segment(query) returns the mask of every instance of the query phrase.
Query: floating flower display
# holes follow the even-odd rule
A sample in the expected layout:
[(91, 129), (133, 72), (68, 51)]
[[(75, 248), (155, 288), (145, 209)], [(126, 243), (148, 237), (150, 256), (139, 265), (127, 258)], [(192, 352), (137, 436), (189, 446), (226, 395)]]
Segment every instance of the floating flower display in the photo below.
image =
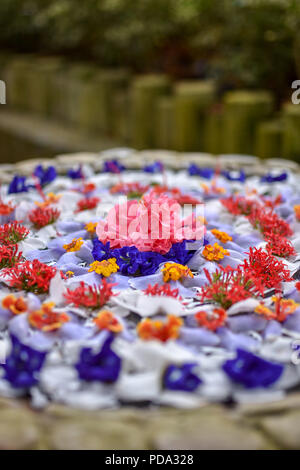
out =
[(249, 399), (272, 400), (299, 386), (300, 382), (294, 344), (300, 333), (300, 192), (297, 174), (286, 170), (274, 176), (274, 172), (256, 176), (246, 168), (222, 167), (220, 162), (210, 168), (197, 162), (174, 170), (164, 160), (139, 164), (134, 159), (128, 170), (125, 161), (116, 157), (124, 151), (99, 153), (94, 163), (84, 163), (67, 168), (59, 159), (51, 166), (40, 165), (24, 175), (11, 174), (8, 184), (1, 184), (0, 207), (0, 320), (1, 336), (7, 344), (5, 363), (0, 365), (0, 392), (10, 396), (23, 396), (35, 403), (37, 393), (43, 403), (57, 402), (92, 409), (120, 406), (124, 403), (187, 406), (217, 401), (233, 403)]

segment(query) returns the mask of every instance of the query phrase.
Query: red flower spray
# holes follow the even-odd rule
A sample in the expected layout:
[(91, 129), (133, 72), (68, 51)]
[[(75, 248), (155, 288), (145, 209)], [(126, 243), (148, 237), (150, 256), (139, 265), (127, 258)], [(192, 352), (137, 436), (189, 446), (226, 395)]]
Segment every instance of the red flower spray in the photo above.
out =
[(10, 285), (10, 286), (20, 290), (24, 290), (38, 294), (48, 293), (51, 279), (54, 277), (57, 271), (56, 268), (47, 265), (35, 259), (36, 260), (30, 261), (26, 261), (22, 263), (16, 265), (11, 268), (7, 268), (3, 270), (3, 274), (5, 274)]
[(97, 285), (89, 286), (80, 281), (80, 286), (73, 290), (67, 289), (65, 296), (66, 300), (71, 303), (78, 307), (99, 308), (106, 304), (112, 295), (112, 287), (116, 284), (109, 283), (104, 279), (102, 279), (102, 284), (98, 286)]

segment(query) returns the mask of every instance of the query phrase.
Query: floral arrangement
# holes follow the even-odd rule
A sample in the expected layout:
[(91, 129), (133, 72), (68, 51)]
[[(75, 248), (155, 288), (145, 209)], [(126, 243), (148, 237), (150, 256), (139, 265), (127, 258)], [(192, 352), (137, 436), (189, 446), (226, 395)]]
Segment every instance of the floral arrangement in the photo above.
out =
[(120, 406), (124, 403), (198, 407), (202, 402), (236, 402), (277, 400), (300, 383), (298, 350), (300, 346), (300, 204), (299, 175), (286, 171), (282, 174), (272, 172), (260, 177), (247, 175), (247, 171), (232, 172), (226, 169), (200, 167), (193, 163), (188, 168), (174, 171), (161, 162), (148, 163), (143, 169), (127, 170), (123, 160), (105, 160), (100, 171), (88, 165), (66, 168), (36, 166), (31, 177), (13, 175), (10, 183), (0, 187), (0, 340), (4, 356), (0, 358), (0, 395), (14, 397), (29, 396), (33, 407), (44, 408), (52, 401), (89, 409)]

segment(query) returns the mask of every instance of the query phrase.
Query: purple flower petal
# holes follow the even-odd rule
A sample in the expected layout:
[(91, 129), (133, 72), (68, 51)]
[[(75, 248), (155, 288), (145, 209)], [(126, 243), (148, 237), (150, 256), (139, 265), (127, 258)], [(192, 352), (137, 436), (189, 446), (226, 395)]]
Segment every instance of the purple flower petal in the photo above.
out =
[(226, 323), (229, 328), (235, 333), (246, 332), (251, 330), (258, 331), (262, 331), (267, 325), (268, 321), (264, 318), (254, 314), (247, 314), (243, 315), (237, 315), (228, 317)]
[(250, 350), (256, 350), (258, 345), (258, 341), (247, 335), (240, 333), (239, 334), (231, 332), (227, 327), (223, 327), (218, 330), (218, 334), (220, 338), (221, 342), (221, 346), (231, 351), (233, 351), (239, 348)]
[(180, 331), (180, 339), (184, 344), (200, 346), (216, 346), (220, 344), (220, 339), (218, 335), (204, 328), (194, 328), (182, 327)]

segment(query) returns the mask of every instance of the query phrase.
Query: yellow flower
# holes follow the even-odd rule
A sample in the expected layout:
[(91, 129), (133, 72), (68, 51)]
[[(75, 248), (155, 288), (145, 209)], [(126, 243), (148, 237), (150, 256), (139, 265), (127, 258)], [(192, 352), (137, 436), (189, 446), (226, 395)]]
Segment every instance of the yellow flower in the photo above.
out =
[(274, 312), (268, 308), (264, 305), (263, 304), (259, 304), (255, 309), (254, 311), (258, 314), (263, 315), (268, 318), (273, 318), (274, 316)]
[(257, 190), (255, 189), (253, 189), (249, 190), (251, 189), (246, 189), (246, 195), (248, 196), (257, 194)]
[(89, 272), (91, 272), (95, 271), (96, 273), (101, 275), (105, 277), (109, 277), (112, 273), (116, 273), (118, 271), (119, 267), (116, 262), (116, 258), (109, 258), (111, 259), (100, 261), (94, 261), (90, 266)]
[(78, 238), (79, 239), (74, 238), (71, 243), (63, 245), (63, 248), (68, 252), (72, 252), (79, 251), (84, 242), (82, 239), (82, 237)]
[(294, 208), (295, 215), (298, 221), (300, 221), (300, 205), (295, 205)]
[(51, 192), (47, 194), (47, 199), (51, 201), (53, 203), (58, 201), (61, 197), (61, 195), (56, 195), (52, 192)]
[(225, 232), (217, 229), (212, 229), (211, 232), (213, 235), (223, 243), (226, 243), (228, 241), (232, 241), (232, 237)]
[(204, 191), (205, 193), (209, 193), (210, 188), (209, 187), (206, 183), (201, 183), (200, 185)]
[(218, 261), (224, 258), (224, 256), (225, 256), (229, 255), (229, 251), (225, 249), (217, 243), (216, 242), (213, 246), (209, 244), (205, 246), (204, 250), (203, 250), (202, 254), (207, 260), (212, 261)]
[(70, 277), (74, 276), (74, 272), (72, 271), (68, 271), (64, 274), (69, 278), (72, 278)]
[(190, 269), (186, 266), (176, 263), (167, 262), (162, 269), (163, 277), (164, 282), (168, 282), (171, 280), (176, 281), (188, 276), (192, 278), (194, 277)]
[(212, 192), (215, 193), (219, 194), (223, 194), (227, 191), (226, 190), (224, 187), (220, 187), (216, 186), (213, 182), (212, 185)]
[(85, 230), (89, 232), (91, 234), (95, 233), (97, 225), (97, 221), (96, 223), (90, 222), (85, 225)]
[(55, 194), (51, 192), (47, 194), (47, 198), (42, 202), (36, 202), (34, 203), (40, 207), (46, 207), (52, 204), (54, 204), (58, 202), (61, 197), (61, 195), (55, 195)]
[(215, 180), (214, 179), (209, 187), (209, 185), (205, 183), (201, 183), (200, 185), (205, 193), (208, 194), (221, 194), (225, 192), (226, 191), (225, 188), (221, 187), (218, 187)]

